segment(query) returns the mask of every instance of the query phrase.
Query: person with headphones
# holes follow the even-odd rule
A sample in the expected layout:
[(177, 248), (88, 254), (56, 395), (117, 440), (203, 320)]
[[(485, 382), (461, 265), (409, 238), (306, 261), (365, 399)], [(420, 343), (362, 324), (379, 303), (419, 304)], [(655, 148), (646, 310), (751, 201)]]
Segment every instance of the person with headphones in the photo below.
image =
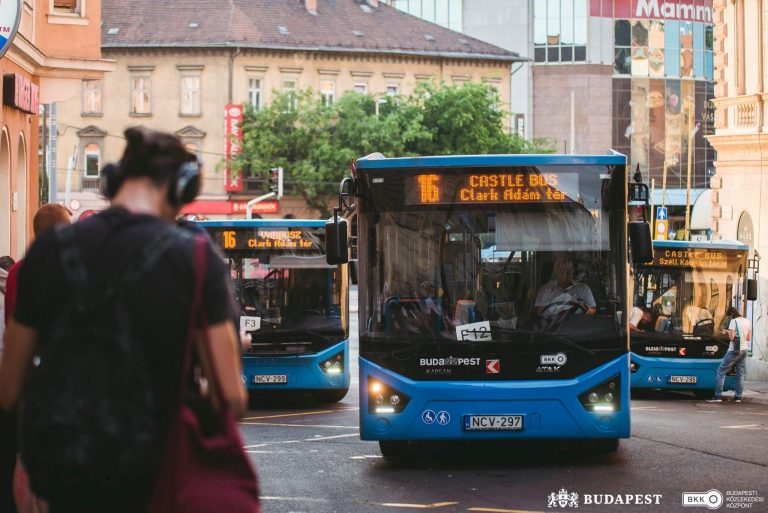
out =
[[(130, 282), (120, 281), (137, 262), (149, 261), (148, 249), (163, 243), (164, 250), (154, 251), (154, 258), (128, 286), (121, 289), (132, 339), (143, 360), (153, 404), (152, 414), (158, 421), (157, 438), (163, 440), (170, 427), (172, 412), (177, 409), (186, 344), (191, 337), (193, 294), (197, 282), (202, 284), (200, 308), (204, 313), (207, 349), (198, 353), (204, 368), (214, 368), (223, 399), (238, 416), (245, 410), (247, 396), (240, 379), (240, 345), (237, 333), (237, 314), (225, 263), (210, 243), (203, 244), (192, 234), (176, 226), (175, 222), (183, 205), (192, 201), (199, 192), (201, 181), (200, 164), (175, 136), (138, 127), (125, 130), (127, 144), (121, 162), (103, 169), (102, 192), (111, 200), (110, 208), (64, 229), (50, 230), (37, 239), (30, 249), (20, 270), (16, 308), (7, 330), (5, 352), (0, 367), (0, 409), (13, 409), (25, 394), (25, 382), (35, 357), (55, 334), (57, 319), (68, 318), (62, 313), (78, 294), (77, 283), (88, 283), (88, 296), (97, 297), (101, 292)], [(121, 483), (119, 490), (79, 489), (66, 496), (48, 496), (52, 512), (146, 511), (157, 473), (149, 472), (144, 479)], [(73, 246), (88, 280), (73, 283), (71, 270), (64, 269), (73, 252)], [(196, 263), (205, 260), (205, 269), (196, 270)], [(160, 457), (151, 464), (159, 471)], [(196, 259), (196, 252), (206, 257)]]

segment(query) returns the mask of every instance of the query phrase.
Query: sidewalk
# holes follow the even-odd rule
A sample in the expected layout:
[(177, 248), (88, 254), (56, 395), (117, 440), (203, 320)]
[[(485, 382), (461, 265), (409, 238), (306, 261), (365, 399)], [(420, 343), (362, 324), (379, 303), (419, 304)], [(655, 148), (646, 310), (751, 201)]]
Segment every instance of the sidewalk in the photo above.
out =
[[(764, 381), (745, 381), (744, 386), (744, 392), (742, 398), (743, 401), (764, 404), (768, 405), (768, 382)], [(732, 393), (727, 393), (723, 396), (730, 396)]]

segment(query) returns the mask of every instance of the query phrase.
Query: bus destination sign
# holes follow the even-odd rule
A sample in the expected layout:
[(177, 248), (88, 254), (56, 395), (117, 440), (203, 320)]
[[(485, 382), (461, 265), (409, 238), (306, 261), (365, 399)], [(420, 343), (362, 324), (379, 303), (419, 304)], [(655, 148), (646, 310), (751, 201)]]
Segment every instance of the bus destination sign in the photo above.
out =
[(578, 193), (578, 173), (548, 173), (500, 172), (498, 173), (480, 173), (465, 175), (420, 174), (411, 177), (406, 181), (405, 200), (406, 205), (435, 205), (456, 203), (473, 204), (498, 203), (554, 203), (574, 201)]
[(208, 227), (209, 234), (216, 244), (225, 251), (262, 250), (293, 251), (306, 251), (317, 249), (314, 241), (303, 230), (288, 228), (258, 228), (234, 229), (230, 227)]
[(744, 251), (728, 251), (715, 249), (701, 248), (673, 249), (663, 248), (656, 248), (654, 252), (654, 259), (653, 266), (662, 267), (678, 267), (707, 270), (725, 270), (732, 269), (734, 264), (740, 260), (743, 256)]

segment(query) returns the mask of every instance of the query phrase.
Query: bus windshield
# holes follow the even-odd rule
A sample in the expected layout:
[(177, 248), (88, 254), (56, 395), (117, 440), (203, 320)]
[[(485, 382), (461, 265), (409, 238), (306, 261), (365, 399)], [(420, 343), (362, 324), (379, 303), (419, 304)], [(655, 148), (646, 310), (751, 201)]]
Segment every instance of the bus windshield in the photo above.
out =
[(639, 322), (638, 328), (645, 335), (665, 338), (688, 336), (703, 337), (712, 336), (724, 338), (723, 330), (728, 329), (727, 309), (737, 305), (746, 271), (746, 250), (718, 249), (680, 244), (673, 247), (655, 247), (655, 260), (651, 265), (639, 266), (632, 281), (634, 286), (633, 303), (636, 308), (646, 309), (647, 314)]
[(613, 202), (619, 213), (612, 213), (610, 206), (610, 174), (604, 166), (546, 166), (497, 170), (452, 169), (433, 174), (418, 170), (389, 170), (369, 173), (366, 209), (369, 215), (366, 287), (361, 292), (360, 307), (367, 322), (360, 343), (402, 345), (428, 340), (458, 345), (475, 345), (479, 342), (550, 342), (566, 338), (587, 350), (626, 347), (621, 328), (622, 290), (626, 269), (623, 198)]
[(312, 354), (348, 338), (348, 323), (346, 266), (328, 266), (324, 254), (324, 231), (321, 223), (316, 226), (289, 226), (283, 221), (255, 221), (212, 224), (205, 226), (212, 240), (222, 251), (228, 263), (236, 296), (241, 308), (241, 328), (251, 333), (253, 338), (250, 354)]

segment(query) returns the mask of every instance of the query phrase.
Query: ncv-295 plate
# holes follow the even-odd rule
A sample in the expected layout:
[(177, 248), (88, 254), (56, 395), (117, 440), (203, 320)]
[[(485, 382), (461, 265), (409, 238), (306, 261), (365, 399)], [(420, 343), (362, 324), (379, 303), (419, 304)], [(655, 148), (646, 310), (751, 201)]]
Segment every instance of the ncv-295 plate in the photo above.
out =
[(668, 381), (669, 384), (697, 384), (697, 376), (682, 376), (672, 375), (674, 376), (669, 376)]
[(522, 431), (524, 428), (524, 415), (464, 415), (464, 431)]

